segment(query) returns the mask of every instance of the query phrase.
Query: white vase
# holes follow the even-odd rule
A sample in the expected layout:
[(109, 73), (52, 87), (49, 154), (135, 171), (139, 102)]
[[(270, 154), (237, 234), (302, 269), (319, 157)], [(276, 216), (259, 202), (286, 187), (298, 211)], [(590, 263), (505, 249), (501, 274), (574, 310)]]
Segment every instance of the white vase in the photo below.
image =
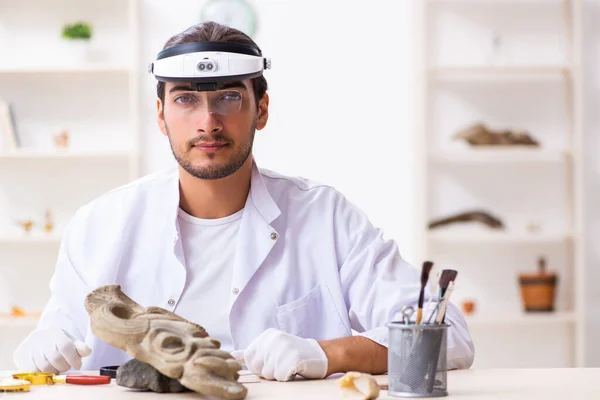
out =
[(62, 64), (69, 66), (86, 64), (90, 58), (90, 49), (91, 45), (90, 40), (78, 39), (63, 39), (63, 60)]

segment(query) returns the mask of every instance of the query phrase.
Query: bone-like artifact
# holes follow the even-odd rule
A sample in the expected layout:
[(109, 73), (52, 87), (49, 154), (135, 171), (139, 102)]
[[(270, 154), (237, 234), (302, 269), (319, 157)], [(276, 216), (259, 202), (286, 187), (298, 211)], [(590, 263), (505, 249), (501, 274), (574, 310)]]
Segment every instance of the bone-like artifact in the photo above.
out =
[(209, 337), (204, 328), (162, 308), (156, 307), (144, 308), (123, 293), (119, 285), (106, 285), (95, 290), (86, 297), (85, 306), (90, 318), (92, 331), (98, 338), (115, 347), (122, 349), (141, 362), (149, 364), (168, 377), (178, 380), (183, 386), (202, 394), (232, 400), (245, 399), (248, 390), (237, 381), (239, 376), (238, 371), (243, 368), (229, 353), (221, 350), (219, 341)]
[(498, 130), (491, 130), (482, 123), (478, 123), (458, 131), (453, 137), (454, 140), (464, 140), (472, 146), (535, 146), (535, 147), (539, 146), (539, 142), (534, 139), (528, 132), (524, 131)]
[(338, 385), (342, 390), (345, 397), (361, 400), (370, 400), (375, 399), (379, 396), (380, 390), (379, 386), (373, 376), (369, 374), (351, 371), (347, 373), (338, 380)]
[(501, 220), (487, 212), (475, 210), (476, 211), (469, 211), (460, 213), (446, 217), (432, 220), (429, 224), (429, 228), (432, 229), (457, 223), (478, 222), (483, 224), (493, 229), (504, 229), (504, 226)]

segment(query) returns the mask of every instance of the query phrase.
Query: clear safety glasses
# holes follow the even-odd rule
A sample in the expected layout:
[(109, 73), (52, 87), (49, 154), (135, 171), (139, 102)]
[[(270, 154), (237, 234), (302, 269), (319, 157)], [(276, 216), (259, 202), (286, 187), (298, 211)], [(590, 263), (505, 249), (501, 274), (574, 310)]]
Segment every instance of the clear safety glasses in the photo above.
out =
[(195, 109), (200, 109), (208, 111), (210, 113), (226, 116), (238, 113), (241, 109), (243, 99), (242, 92), (235, 90), (219, 90), (221, 91), (209, 92), (187, 92), (177, 96), (174, 100), (177, 104)]

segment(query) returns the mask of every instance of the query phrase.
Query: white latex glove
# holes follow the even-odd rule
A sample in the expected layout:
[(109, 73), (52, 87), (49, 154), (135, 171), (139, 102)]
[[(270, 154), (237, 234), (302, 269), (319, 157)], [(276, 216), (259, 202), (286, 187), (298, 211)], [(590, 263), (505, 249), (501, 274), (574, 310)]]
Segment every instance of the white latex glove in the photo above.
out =
[(72, 368), (78, 370), (82, 367), (82, 358), (90, 355), (92, 351), (90, 347), (75, 338), (60, 328), (50, 327), (33, 331), (19, 346), (14, 353), (14, 362), (19, 371), (28, 372), (44, 372), (57, 373), (64, 372)]
[(325, 377), (328, 369), (328, 360), (323, 350), (316, 340), (302, 338), (271, 328), (264, 332), (245, 350), (237, 350), (231, 353), (235, 359), (242, 361), (250, 371), (259, 375), (268, 380), (288, 381), (293, 379), (297, 374), (309, 379), (319, 379)]

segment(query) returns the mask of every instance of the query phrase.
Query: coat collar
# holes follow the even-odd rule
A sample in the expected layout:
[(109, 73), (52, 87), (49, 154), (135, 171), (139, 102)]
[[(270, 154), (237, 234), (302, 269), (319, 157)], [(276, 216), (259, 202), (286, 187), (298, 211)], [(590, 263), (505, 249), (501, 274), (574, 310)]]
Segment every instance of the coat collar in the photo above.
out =
[[(265, 222), (269, 224), (277, 218), (281, 213), (279, 208), (269, 192), (259, 168), (258, 167), (253, 157), (250, 189), (248, 197), (245, 204), (245, 210), (255, 209)], [(175, 166), (175, 170), (169, 175), (169, 184), (167, 204), (167, 209), (170, 210), (169, 215), (170, 220), (173, 221), (175, 243), (179, 237), (179, 232), (177, 223), (180, 198), (179, 183), (179, 168)]]

